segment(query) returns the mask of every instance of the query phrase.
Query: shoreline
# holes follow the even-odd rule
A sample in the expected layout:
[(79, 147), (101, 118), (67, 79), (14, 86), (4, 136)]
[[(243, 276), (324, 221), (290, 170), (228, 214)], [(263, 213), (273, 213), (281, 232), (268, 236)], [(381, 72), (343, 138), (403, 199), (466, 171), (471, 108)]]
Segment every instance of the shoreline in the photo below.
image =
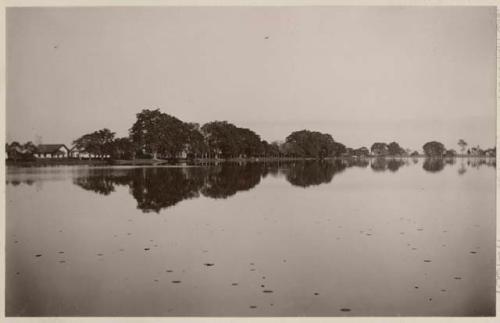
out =
[(475, 156), (459, 155), (451, 157), (429, 157), (422, 155), (417, 156), (352, 156), (328, 157), (323, 159), (307, 157), (262, 157), (240, 158), (216, 159), (212, 158), (202, 159), (198, 158), (189, 160), (183, 159), (174, 161), (170, 160), (137, 159), (135, 160), (112, 160), (108, 159), (104, 160), (54, 159), (49, 159), (26, 161), (18, 161), (6, 160), (5, 165), (8, 167), (39, 167), (62, 166), (152, 166), (177, 165), (198, 165), (228, 162), (238, 162), (242, 163), (249, 162), (278, 162), (324, 160), (341, 160), (364, 159), (374, 159), (378, 158), (391, 159), (407, 159), (414, 158), (423, 159), (428, 158), (451, 159), (497, 159), (493, 156)]

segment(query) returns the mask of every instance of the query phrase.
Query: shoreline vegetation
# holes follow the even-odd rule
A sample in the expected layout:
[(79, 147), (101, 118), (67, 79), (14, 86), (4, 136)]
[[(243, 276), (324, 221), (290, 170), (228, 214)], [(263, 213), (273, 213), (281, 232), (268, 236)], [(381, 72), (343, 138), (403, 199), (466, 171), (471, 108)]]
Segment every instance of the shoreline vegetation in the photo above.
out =
[(157, 109), (153, 110), (145, 109), (136, 114), (136, 120), (130, 129), (127, 137), (116, 138), (115, 133), (106, 128), (85, 134), (73, 141), (71, 150), (63, 144), (35, 144), (30, 141), (24, 144), (17, 142), (6, 143), (7, 165), (44, 166), (49, 165), (157, 165), (187, 163), (199, 164), (226, 161), (235, 161), (239, 162), (256, 161), (319, 160), (341, 158), (367, 158), (380, 157), (387, 158), (426, 157), (430, 158), (469, 157), (496, 157), (496, 147), (487, 149), (467, 144), (463, 139), (458, 140), (459, 153), (453, 149), (448, 149), (439, 141), (430, 141), (424, 144), (421, 151), (401, 147), (397, 142), (375, 142), (369, 147), (351, 148), (337, 141), (329, 134), (305, 129), (291, 132), (283, 141), (267, 142), (252, 130), (239, 127), (226, 121), (212, 121), (201, 126), (196, 123), (182, 121)]
[(240, 158), (218, 159), (206, 159), (164, 160), (159, 159), (155, 160), (151, 159), (121, 160), (105, 159), (101, 160), (89, 159), (60, 158), (54, 159), (16, 160), (6, 160), (6, 166), (19, 167), (39, 167), (62, 166), (168, 166), (191, 165), (198, 166), (222, 163), (251, 163), (258, 162), (262, 163), (289, 162), (316, 161), (341, 160), (360, 160), (381, 159), (390, 160), (413, 159), (497, 159), (493, 156), (475, 156), (459, 155), (451, 157), (428, 157), (424, 155), (416, 156), (377, 156), (355, 157), (328, 157), (320, 159), (316, 158), (292, 157), (260, 157)]

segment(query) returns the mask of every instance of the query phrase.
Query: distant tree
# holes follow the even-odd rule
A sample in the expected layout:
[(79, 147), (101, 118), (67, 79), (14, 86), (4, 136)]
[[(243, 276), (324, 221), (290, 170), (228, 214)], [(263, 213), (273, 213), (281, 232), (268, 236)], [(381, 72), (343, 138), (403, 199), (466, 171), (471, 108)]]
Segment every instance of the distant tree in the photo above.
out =
[(423, 146), (423, 150), (426, 156), (431, 157), (439, 157), (443, 156), (446, 150), (443, 144), (439, 142), (435, 141), (430, 141), (432, 142), (428, 142)]
[(243, 147), (239, 146), (242, 142), (241, 138), (238, 138), (240, 134), (237, 127), (233, 124), (229, 123), (226, 121), (215, 121), (204, 124), (201, 128), (201, 130), (204, 135), (208, 147), (209, 153), (213, 156), (218, 157), (220, 156), (225, 158), (236, 157), (242, 152)]
[(419, 156), (419, 153), (417, 151), (413, 151), (410, 155), (410, 156), (415, 157)]
[(271, 143), (268, 148), (268, 155), (275, 157), (279, 157), (280, 155), (280, 146), (278, 142), (275, 141)]
[(457, 154), (455, 150), (451, 149), (450, 150), (446, 150), (445, 155), (445, 157), (455, 157)]
[(359, 148), (354, 150), (354, 155), (360, 157), (365, 157), (369, 156), (370, 151), (365, 147), (361, 147)]
[(195, 158), (202, 157), (208, 153), (208, 147), (206, 143), (200, 128), (199, 124), (195, 123), (186, 123), (187, 131), (187, 149), (188, 157), (193, 157)]
[(113, 149), (114, 137), (115, 133), (106, 128), (100, 130), (84, 135), (73, 141), (73, 143), (77, 149), (85, 151), (92, 155), (102, 158), (106, 155), (113, 155)]
[(464, 153), (466, 148), (468, 144), (464, 141), (466, 140), (460, 139), (458, 142), (458, 147), (459, 145), (462, 152), (463, 153)]
[(130, 159), (134, 158), (135, 154), (135, 146), (131, 139), (127, 137), (123, 137), (121, 138), (116, 138), (113, 142), (112, 157), (116, 159)]
[(404, 154), (404, 149), (400, 147), (400, 145), (396, 142), (392, 142), (387, 146), (388, 150), (388, 154), (394, 156), (400, 155)]
[(389, 153), (389, 149), (387, 144), (386, 143), (376, 142), (371, 147), (371, 151), (373, 155), (380, 156), (384, 156), (388, 154)]
[(159, 155), (173, 157), (186, 148), (189, 134), (189, 127), (179, 119), (159, 111), (159, 109), (153, 110), (144, 109), (136, 115), (137, 120), (129, 131), (131, 139), (143, 153), (147, 153), (152, 155), (153, 159), (157, 159)]
[(346, 152), (346, 147), (342, 144), (334, 141), (331, 135), (309, 130), (293, 131), (286, 139), (286, 149), (288, 154), (297, 157), (310, 157), (314, 158), (337, 157)]

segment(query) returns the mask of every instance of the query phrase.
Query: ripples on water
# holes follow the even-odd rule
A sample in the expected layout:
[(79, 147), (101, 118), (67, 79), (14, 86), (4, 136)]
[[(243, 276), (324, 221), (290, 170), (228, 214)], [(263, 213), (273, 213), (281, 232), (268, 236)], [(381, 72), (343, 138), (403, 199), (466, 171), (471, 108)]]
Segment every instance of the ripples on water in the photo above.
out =
[[(9, 316), (177, 316), (284, 316), (431, 315), (462, 316), (493, 315), (495, 304), (495, 159), (457, 159), (377, 158), (295, 162), (251, 163), (225, 163), (187, 167), (101, 167), (7, 168), (7, 230), (6, 311)], [(143, 217), (144, 213), (158, 213), (161, 217)]]

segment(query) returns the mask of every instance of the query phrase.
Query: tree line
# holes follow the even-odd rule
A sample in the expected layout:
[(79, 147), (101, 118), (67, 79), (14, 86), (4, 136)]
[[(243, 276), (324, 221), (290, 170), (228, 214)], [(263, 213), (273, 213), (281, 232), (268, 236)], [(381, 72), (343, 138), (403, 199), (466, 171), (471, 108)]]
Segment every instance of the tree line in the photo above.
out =
[[(156, 159), (198, 158), (215, 159), (247, 158), (254, 157), (270, 157), (279, 158), (288, 157), (321, 159), (330, 157), (409, 156), (420, 156), (419, 152), (403, 148), (396, 142), (385, 143), (381, 142), (373, 143), (371, 147), (349, 148), (343, 144), (334, 140), (330, 134), (307, 130), (292, 131), (283, 141), (267, 142), (252, 130), (240, 127), (226, 121), (212, 121), (201, 126), (197, 123), (186, 122), (158, 110), (145, 109), (136, 114), (136, 120), (125, 137), (116, 137), (116, 133), (106, 128), (82, 135), (72, 142), (77, 152), (87, 154), (87, 158), (107, 158), (124, 160), (149, 158)], [(33, 157), (38, 147), (31, 142), (23, 144), (14, 142), (6, 145), (6, 151), (9, 159), (20, 159)], [(446, 157), (460, 155), (453, 149), (446, 149), (442, 143), (434, 141), (423, 144), (423, 154), (428, 157)], [(463, 156), (496, 156), (496, 148), (483, 150), (478, 146), (470, 146), (461, 138), (458, 143)]]

